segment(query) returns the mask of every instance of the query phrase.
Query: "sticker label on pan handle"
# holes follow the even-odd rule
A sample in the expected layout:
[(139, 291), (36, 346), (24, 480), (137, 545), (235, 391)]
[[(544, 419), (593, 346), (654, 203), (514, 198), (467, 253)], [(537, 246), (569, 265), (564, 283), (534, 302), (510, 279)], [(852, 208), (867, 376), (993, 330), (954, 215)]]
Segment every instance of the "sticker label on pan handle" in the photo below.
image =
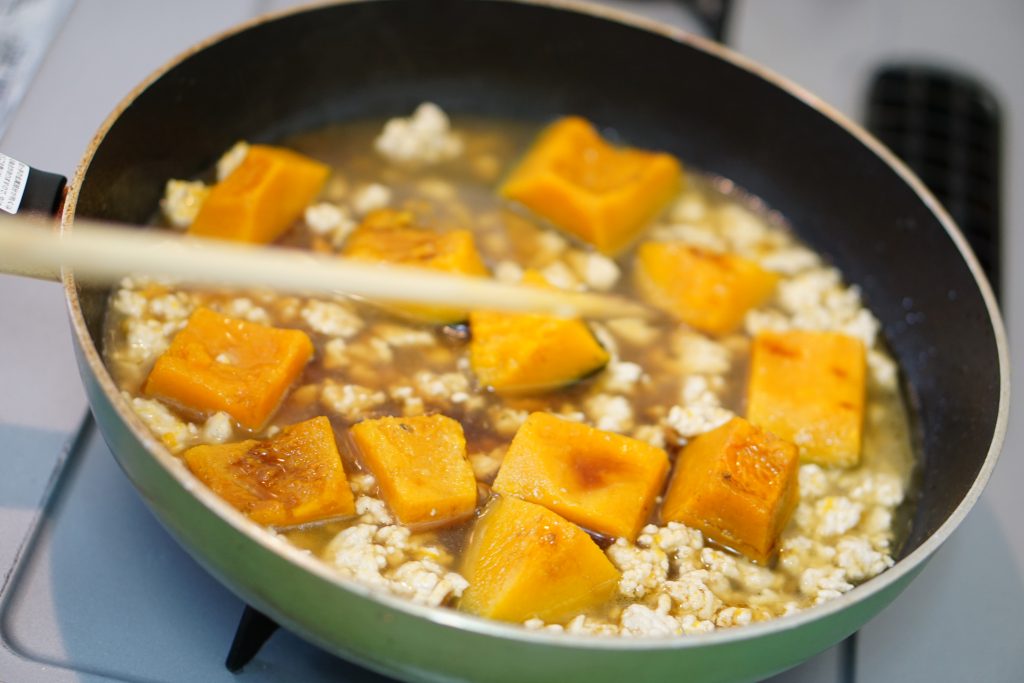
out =
[(20, 206), (30, 171), (29, 166), (4, 154), (0, 154), (0, 210), (12, 214), (16, 214)]

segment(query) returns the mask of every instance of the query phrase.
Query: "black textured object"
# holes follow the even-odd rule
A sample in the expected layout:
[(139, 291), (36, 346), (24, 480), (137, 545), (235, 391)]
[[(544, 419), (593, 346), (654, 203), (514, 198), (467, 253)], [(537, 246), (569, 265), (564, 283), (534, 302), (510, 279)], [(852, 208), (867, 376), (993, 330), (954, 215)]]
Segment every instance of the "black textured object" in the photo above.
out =
[(233, 673), (239, 673), (244, 666), (250, 662), (273, 633), (279, 628), (278, 624), (268, 617), (250, 606), (246, 605), (243, 612), (225, 663), (226, 668)]
[(1001, 138), (1000, 109), (993, 95), (974, 79), (942, 69), (915, 65), (888, 66), (877, 74), (870, 88), (867, 115), (867, 127), (915, 172), (943, 204), (963, 231), (986, 273), (998, 298), (1001, 288), (1001, 257), (1000, 202)]

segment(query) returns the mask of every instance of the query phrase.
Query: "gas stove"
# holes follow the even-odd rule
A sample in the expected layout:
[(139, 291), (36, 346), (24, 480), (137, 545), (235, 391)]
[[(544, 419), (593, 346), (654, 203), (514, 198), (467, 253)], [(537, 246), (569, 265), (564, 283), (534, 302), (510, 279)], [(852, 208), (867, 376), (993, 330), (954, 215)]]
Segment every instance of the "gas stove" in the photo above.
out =
[[(326, 653), (282, 629), (274, 632), (239, 674), (230, 673), (224, 664), (245, 606), (203, 570), (164, 532), (120, 471), (92, 423), (77, 378), (60, 286), (0, 276), (0, 549), (0, 681), (331, 681), (378, 682), (389, 680)], [(1024, 609), (1024, 531), (1018, 523), (1024, 508), (1013, 484), (1024, 480), (1024, 466), (1017, 452), (1022, 444), (1014, 406), (1004, 456), (984, 496), (967, 519), (905, 593), (850, 640), (771, 680), (775, 683), (898, 681), (1020, 681), (1024, 666), (1016, 622)], [(1013, 0), (972, 3), (921, 0), (837, 2), (779, 0), (731, 3), (724, 34), (728, 44), (810, 89), (855, 119), (865, 119), (869, 78), (879, 67), (902, 60), (952, 67), (977, 76), (1000, 102), (1007, 131), (1024, 130), (1024, 94), (1018, 74), (1024, 51), (1017, 34), (1024, 21), (1024, 6)], [(0, 151), (45, 169), (70, 173), (93, 133), (116, 102), (154, 68), (198, 40), (252, 16), (292, 4), (284, 0), (181, 0), (175, 3), (82, 0), (74, 3), (51, 43), (42, 42), (41, 67), (1, 129)], [(1003, 263), (1012, 265), (1024, 247), (1012, 228), (1024, 221), (1024, 137), (1008, 138), (1003, 150)], [(697, 30), (708, 30), (681, 3), (668, 0), (618, 0), (604, 3)], [(1005, 269), (1003, 299), (1012, 339), (1023, 339), (1024, 279), (1011, 268)], [(16, 6), (34, 2), (0, 0), (0, 20)], [(57, 0), (61, 13), (71, 3)]]

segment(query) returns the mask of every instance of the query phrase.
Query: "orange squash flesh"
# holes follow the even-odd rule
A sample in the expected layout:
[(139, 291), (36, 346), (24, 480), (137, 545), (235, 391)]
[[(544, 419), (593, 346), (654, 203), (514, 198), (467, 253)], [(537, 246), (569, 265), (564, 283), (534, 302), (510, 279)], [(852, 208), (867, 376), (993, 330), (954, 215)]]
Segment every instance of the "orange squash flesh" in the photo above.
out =
[(227, 412), (243, 426), (252, 429), (260, 429), (277, 409), (288, 389), (299, 376), (313, 353), (313, 344), (303, 331), (276, 328), (226, 317), (206, 308), (199, 308), (191, 316), (186, 327), (176, 335), (167, 351), (158, 358), (143, 387), (144, 394), (162, 399), (197, 414), (210, 414), (220, 411)]
[(290, 227), (319, 193), (329, 174), (328, 166), (287, 149), (261, 145), (252, 145), (242, 163), (226, 178), (213, 186), (188, 231), (191, 235), (254, 243), (268, 243), (274, 241)]
[(249, 440), (238, 443), (196, 446), (186, 451), (183, 457), (190, 470), (223, 499), (258, 523), (276, 526), (292, 526), (334, 517), (353, 515), (355, 511), (354, 502), (329, 419), (322, 416), (284, 428), (276, 437), (266, 441)]
[(739, 418), (735, 418), (726, 424), (691, 441), (680, 454), (661, 509), (662, 522), (676, 521), (700, 530), (709, 538), (742, 553), (754, 561), (767, 563), (776, 549), (779, 536), (792, 514), (798, 501), (798, 454), (795, 446)]
[[(400, 264), (471, 276), (487, 276), (488, 271), (476, 247), (470, 230), (456, 230), (437, 232), (414, 225), (412, 213), (385, 209), (370, 212), (346, 241), (342, 254), (353, 259)], [(400, 312), (414, 318), (439, 324), (460, 322), (466, 319), (466, 311), (444, 307), (403, 304), (395, 308)]]
[(461, 425), (457, 421), (442, 415), (409, 417), (388, 417), (362, 421), (351, 428), (350, 433), (363, 462), (377, 479), (382, 497), (402, 524), (422, 526), (441, 526), (465, 520), (473, 514), (477, 501), (477, 487), (472, 468), (467, 456), (466, 442)]
[(866, 354), (863, 343), (859, 339), (839, 333), (803, 331), (791, 331), (782, 333), (760, 333), (753, 341), (747, 403), (747, 416), (749, 420), (796, 444), (804, 461), (830, 466), (852, 467), (860, 461), (866, 385)]
[(544, 506), (587, 529), (613, 537), (622, 537), (632, 541), (647, 520), (668, 473), (669, 463), (666, 452), (645, 442), (558, 418), (547, 413), (538, 412), (530, 415), (517, 432), (504, 458), (492, 488), (499, 493), (516, 496)]
[(502, 196), (518, 202), (564, 231), (594, 246), (603, 253), (614, 255), (629, 245), (681, 189), (682, 171), (680, 163), (672, 155), (614, 146), (606, 142), (587, 120), (577, 117), (566, 117), (550, 125), (540, 136), (499, 190)]
[(648, 302), (662, 309), (696, 329), (715, 335), (723, 335), (735, 331), (742, 322), (747, 311), (764, 303), (772, 294), (778, 281), (777, 275), (763, 269), (754, 262), (735, 255), (714, 253), (680, 243), (658, 242), (646, 242), (638, 247), (635, 274), (637, 289)]
[(460, 609), (480, 616), (515, 622), (536, 618), (556, 622), (601, 604), (614, 597), (620, 574), (585, 531), (545, 508), (508, 495), (491, 499), (474, 528), (462, 562), (462, 574), (470, 583), (459, 603)]
[[(535, 314), (516, 314), (488, 311), (474, 311), (469, 314), (471, 337), (469, 352), (471, 366), (479, 382), (501, 394), (542, 393), (570, 384), (596, 372), (607, 365), (611, 357), (582, 320)], [(531, 271), (524, 276), (523, 282), (530, 285), (550, 287), (541, 275)]]

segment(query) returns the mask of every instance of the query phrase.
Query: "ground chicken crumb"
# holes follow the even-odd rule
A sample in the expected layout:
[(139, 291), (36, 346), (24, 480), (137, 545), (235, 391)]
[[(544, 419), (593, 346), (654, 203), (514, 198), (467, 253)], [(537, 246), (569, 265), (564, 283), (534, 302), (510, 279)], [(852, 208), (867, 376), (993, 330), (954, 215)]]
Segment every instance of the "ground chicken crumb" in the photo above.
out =
[(421, 396), (424, 400), (439, 403), (451, 402), (456, 403), (463, 403), (469, 398), (470, 384), (466, 376), (459, 372), (436, 373), (422, 369), (413, 376), (413, 384), (419, 391)]
[(727, 607), (719, 612), (716, 616), (714, 622), (717, 627), (722, 628), (739, 626), (751, 623), (752, 617), (752, 613), (750, 609), (741, 607)]
[(646, 636), (650, 637), (680, 635), (683, 631), (679, 621), (671, 615), (653, 610), (641, 604), (631, 604), (623, 612), (620, 622), (622, 635), (631, 636)]
[(351, 338), (361, 330), (364, 324), (363, 320), (348, 307), (339, 303), (314, 300), (309, 300), (301, 310), (299, 314), (312, 331), (332, 337)]
[(701, 560), (712, 574), (718, 574), (729, 579), (739, 579), (740, 575), (737, 556), (732, 555), (723, 551), (714, 548), (706, 547), (701, 550), (700, 554)]
[(234, 431), (233, 420), (230, 415), (224, 412), (217, 412), (206, 420), (201, 432), (201, 439), (203, 443), (210, 444), (220, 444), (228, 442), (233, 437)]
[(172, 180), (167, 180), (164, 195), (160, 202), (162, 212), (171, 226), (180, 229), (188, 228), (194, 221), (210, 190), (203, 182), (199, 181)]
[(306, 207), (304, 214), (304, 221), (314, 235), (330, 236), (333, 245), (339, 246), (347, 236), (357, 225), (346, 208), (329, 202), (320, 202)]
[(849, 493), (849, 497), (860, 502), (879, 505), (893, 508), (901, 504), (904, 498), (904, 488), (901, 479), (894, 474), (880, 473), (879, 474), (863, 476), (861, 482), (852, 488)]
[(820, 603), (832, 598), (837, 597), (853, 588), (852, 584), (846, 581), (846, 572), (841, 568), (811, 567), (801, 573), (799, 583), (801, 592), (805, 595), (814, 598), (816, 603)]
[(600, 381), (601, 386), (605, 391), (626, 394), (632, 393), (643, 376), (643, 369), (638, 363), (619, 361), (613, 361), (608, 364), (601, 376)]
[(694, 615), (684, 615), (680, 620), (681, 626), (685, 635), (691, 635), (711, 632), (715, 630), (715, 626), (713, 622), (709, 620), (701, 620)]
[(177, 328), (166, 324), (154, 319), (146, 319), (128, 318), (126, 322), (126, 343), (122, 351), (127, 360), (135, 362), (139, 365), (145, 367), (148, 373), (148, 366), (161, 354), (168, 348), (173, 334)]
[(421, 604), (436, 606), (460, 596), (468, 585), (464, 577), (448, 570), (443, 565), (451, 562), (451, 557), (434, 543), (416, 540), (408, 528), (390, 525), (389, 521), (366, 521), (383, 519), (378, 510), (384, 503), (364, 496), (357, 499), (357, 507), (366, 510), (360, 522), (340, 532), (328, 545), (323, 557), (343, 574), (356, 578), (365, 584), (407, 597)]
[(755, 336), (763, 332), (783, 332), (793, 328), (790, 320), (786, 315), (779, 311), (771, 309), (752, 309), (746, 313), (744, 320), (744, 328), (748, 334)]
[(483, 481), (491, 481), (497, 473), (501, 465), (507, 447), (503, 445), (495, 448), (486, 453), (477, 453), (469, 455), (469, 460), (473, 469), (476, 479)]
[(382, 391), (373, 390), (363, 386), (351, 384), (341, 384), (330, 382), (325, 384), (321, 394), (321, 403), (331, 411), (349, 420), (354, 421), (366, 416), (369, 411), (386, 403), (387, 397)]
[(898, 369), (896, 363), (887, 355), (875, 349), (869, 349), (867, 356), (867, 364), (871, 380), (880, 388), (890, 391), (894, 391), (897, 389), (898, 377)]
[(792, 246), (768, 252), (760, 258), (760, 265), (765, 269), (787, 275), (795, 275), (804, 271), (821, 266), (821, 261), (817, 254), (805, 247), (799, 246)]
[(658, 547), (667, 553), (675, 561), (677, 570), (681, 563), (690, 559), (695, 553), (703, 548), (703, 535), (699, 530), (690, 528), (677, 522), (668, 522), (667, 526), (661, 527), (651, 524), (644, 527), (637, 539), (637, 545), (641, 547)]
[(874, 549), (869, 541), (863, 538), (847, 536), (839, 539), (836, 548), (836, 564), (845, 571), (848, 578), (854, 581), (864, 580), (878, 574), (893, 565), (894, 561), (890, 556)]
[(361, 187), (355, 191), (351, 199), (351, 205), (356, 214), (363, 216), (373, 211), (387, 207), (390, 203), (392, 198), (391, 190), (387, 187), (378, 183), (371, 183)]
[(638, 439), (658, 448), (666, 448), (665, 430), (662, 426), (654, 425), (640, 425), (633, 429), (632, 438)]
[(410, 118), (393, 118), (386, 123), (383, 130), (373, 143), (377, 152), (392, 162), (412, 164), (432, 164), (449, 160), (461, 154), (463, 147), (462, 140), (451, 132), (449, 119), (443, 110), (435, 104), (427, 102), (420, 105)]
[(721, 344), (700, 334), (692, 332), (681, 332), (673, 338), (673, 348), (680, 361), (680, 367), (682, 374), (699, 374), (720, 375), (728, 372), (731, 366), (731, 362), (729, 350)]
[(708, 226), (684, 222), (678, 222), (663, 226), (653, 231), (653, 236), (657, 239), (682, 242), (688, 246), (715, 253), (725, 253), (728, 249), (728, 242), (716, 231)]
[(374, 336), (380, 338), (390, 346), (398, 348), (434, 346), (437, 338), (429, 331), (391, 323), (381, 323), (374, 326), (372, 332)]
[(606, 394), (596, 394), (586, 399), (584, 405), (586, 412), (594, 422), (597, 429), (611, 432), (624, 433), (631, 429), (634, 423), (632, 406), (629, 400), (621, 396)]
[(199, 436), (199, 431), (195, 424), (185, 422), (172, 413), (168, 408), (158, 401), (150, 399), (134, 398), (126, 394), (125, 398), (130, 401), (132, 409), (143, 422), (163, 443), (173, 453), (179, 453), (193, 444)]
[(349, 484), (355, 494), (372, 494), (376, 489), (376, 479), (370, 472), (357, 472), (349, 476)]
[(694, 404), (686, 406), (673, 406), (664, 420), (664, 424), (675, 432), (682, 440), (687, 440), (712, 430), (724, 424), (734, 417), (732, 411), (716, 406), (704, 404)]
[(825, 495), (829, 487), (828, 477), (822, 467), (816, 464), (804, 464), (799, 467), (798, 475), (799, 481), (799, 489), (803, 497), (819, 497)]
[(595, 252), (585, 252), (573, 250), (567, 255), (567, 261), (581, 280), (585, 283), (588, 288), (599, 291), (607, 291), (613, 288), (620, 278), (620, 269), (614, 260)]
[[(356, 498), (355, 505), (357, 514), (360, 515), (362, 521), (369, 524), (388, 525), (393, 524), (393, 519), (387, 508), (386, 504), (381, 500), (367, 495), (363, 495)], [(397, 529), (404, 529), (404, 527), (394, 527)]]
[(773, 237), (762, 219), (745, 207), (730, 203), (717, 208), (715, 217), (721, 234), (728, 241), (730, 250), (743, 255), (749, 255), (756, 252), (758, 247), (762, 246)]
[(845, 533), (857, 525), (860, 520), (863, 509), (862, 505), (852, 501), (844, 496), (828, 496), (817, 501), (814, 508), (816, 516), (819, 520), (816, 529), (818, 536), (835, 536)]
[(607, 549), (606, 554), (622, 573), (619, 583), (619, 592), (626, 597), (639, 598), (661, 589), (667, 579), (670, 567), (668, 555), (660, 547), (638, 548), (620, 538)]
[(677, 580), (669, 581), (664, 584), (665, 590), (675, 602), (680, 613), (692, 615), (702, 620), (712, 619), (723, 603), (708, 586), (705, 582), (710, 579), (710, 573), (705, 568), (688, 572), (680, 576)]
[(543, 230), (536, 234), (535, 241), (537, 252), (534, 258), (538, 257), (542, 261), (548, 261), (557, 257), (563, 253), (568, 247), (568, 243), (566, 239), (556, 232), (549, 230)]
[(683, 379), (680, 392), (680, 399), (683, 406), (693, 406), (697, 405), (716, 406), (720, 405), (719, 393), (724, 389), (725, 383), (721, 377), (712, 375), (690, 375)]
[[(791, 328), (842, 332), (860, 338), (869, 350), (875, 343), (880, 325), (871, 313), (862, 307), (859, 290), (856, 286), (844, 287), (837, 269), (831, 268), (815, 268), (781, 281), (778, 287), (777, 299), (783, 310), (791, 316), (789, 323)], [(751, 323), (748, 317), (748, 330)]]
[(176, 293), (170, 293), (150, 299), (148, 305), (150, 314), (167, 322), (179, 322), (183, 324), (191, 314), (194, 308), (193, 304), (189, 296), (181, 291)]
[(216, 176), (218, 181), (224, 180), (236, 170), (242, 163), (248, 154), (250, 148), (249, 144), (243, 141), (238, 141), (231, 148), (220, 157), (216, 164)]
[(226, 316), (233, 318), (241, 319), (260, 324), (270, 324), (270, 317), (266, 310), (254, 303), (251, 299), (244, 297), (240, 297), (232, 299), (221, 307), (221, 312)]
[(584, 615), (580, 615), (569, 622), (565, 629), (568, 633), (575, 634), (582, 634), (602, 636), (613, 636), (619, 634), (619, 627)]
[(147, 313), (148, 307), (148, 299), (142, 294), (131, 289), (125, 289), (123, 288), (118, 290), (112, 301), (112, 305), (115, 311), (123, 316), (139, 318), (143, 317)]
[(700, 222), (706, 219), (708, 212), (707, 202), (703, 196), (699, 193), (691, 190), (686, 190), (679, 196), (671, 206), (669, 210), (669, 216), (670, 220), (678, 222)]
[(495, 431), (501, 436), (506, 437), (512, 437), (529, 415), (528, 411), (514, 409), (498, 405), (494, 405), (488, 412), (490, 422)]
[(394, 591), (420, 604), (435, 606), (442, 604), (450, 597), (459, 598), (468, 586), (467, 580), (455, 572), (448, 572), (437, 563), (429, 560), (417, 560), (402, 564), (391, 576), (391, 586)]

